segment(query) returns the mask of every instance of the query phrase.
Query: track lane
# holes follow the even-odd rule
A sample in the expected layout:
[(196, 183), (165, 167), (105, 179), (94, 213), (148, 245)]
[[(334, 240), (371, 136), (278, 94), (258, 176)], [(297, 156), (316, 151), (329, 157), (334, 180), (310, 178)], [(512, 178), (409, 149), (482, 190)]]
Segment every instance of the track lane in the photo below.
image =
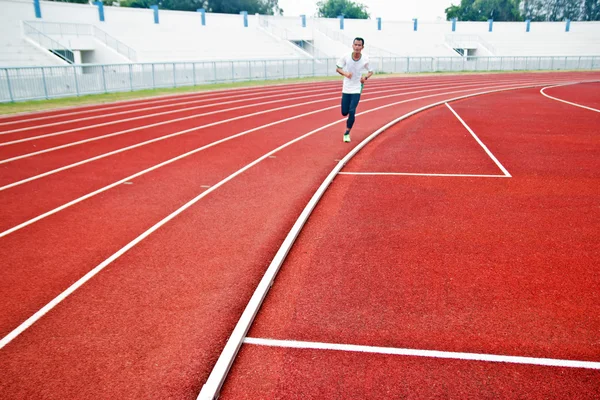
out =
[[(589, 156), (600, 143), (591, 130), (595, 119), (582, 111), (561, 119), (557, 104), (550, 108), (540, 107), (539, 90), (532, 89), (505, 95), (499, 94), (455, 102), (453, 106), (514, 174), (515, 179), (489, 180), (416, 177), (367, 177), (339, 176), (320, 202), (285, 263), (249, 336), (335, 343), (360, 343), (379, 346), (529, 355), (597, 361), (598, 299), (600, 281), (593, 266), (598, 244), (590, 240), (600, 217), (593, 209), (593, 199), (599, 198), (597, 159)], [(303, 390), (302, 380), (288, 367), (299, 362), (304, 371), (303, 355), (297, 350), (267, 350), (244, 345), (243, 356), (234, 367), (230, 386), (226, 383), (221, 398), (233, 398), (250, 390), (253, 396), (284, 396)], [(561, 384), (568, 398), (599, 393), (598, 371), (559, 370)], [(404, 387), (422, 387), (424, 397), (435, 396), (435, 382), (450, 382), (442, 376), (431, 374), (425, 382), (394, 381), (387, 396), (402, 393)], [(350, 171), (376, 164), (377, 151), (362, 152), (345, 167)], [(515, 370), (537, 370), (541, 368), (502, 367), (492, 375), (500, 379)], [(500, 393), (532, 394), (518, 385), (494, 388)], [(327, 365), (340, 362), (346, 355), (332, 352), (320, 355)], [(386, 132), (369, 144), (387, 152)], [(461, 381), (461, 387), (482, 385), (480, 374)], [(374, 379), (379, 382), (390, 376), (387, 368), (375, 368)], [(571, 119), (579, 121), (578, 130), (563, 134)], [(541, 226), (546, 227), (555, 226), (552, 234), (542, 236), (535, 232)], [(351, 378), (342, 371), (332, 375), (326, 381)], [(539, 124), (532, 128), (530, 110), (534, 110)], [(435, 373), (443, 374), (443, 362), (435, 362)], [(268, 365), (281, 365), (284, 374), (279, 375)], [(429, 167), (429, 159), (422, 158), (421, 165)], [(579, 226), (575, 232), (563, 224)], [(543, 387), (531, 393), (547, 393)], [(433, 131), (423, 126), (423, 135)], [(403, 357), (395, 362), (411, 362)], [(490, 393), (486, 388), (474, 393)], [(273, 360), (263, 358), (271, 352)], [(372, 356), (355, 356), (367, 360)]]
[[(70, 188), (66, 185), (68, 181), (68, 171), (63, 171), (58, 174), (44, 177), (41, 182), (33, 181), (26, 184), (8, 189), (0, 196), (0, 200), (9, 212), (11, 217), (7, 218), (0, 232), (26, 220), (60, 205), (79, 195), (83, 195), (103, 186), (97, 179), (86, 180), (85, 177), (88, 173), (92, 178), (97, 170), (102, 169), (117, 172), (119, 177), (110, 176), (109, 181), (113, 182), (131, 174), (130, 170), (116, 168), (114, 155), (108, 159), (96, 161), (89, 165), (78, 166), (74, 181)], [(199, 146), (209, 143), (205, 141), (199, 143), (198, 140), (217, 140), (230, 134), (226, 129), (227, 125), (221, 125), (199, 137), (192, 135), (188, 139), (174, 138), (178, 140), (166, 142), (180, 153), (193, 149), (188, 143), (198, 143), (194, 145)], [(140, 170), (138, 160), (132, 165), (128, 157), (144, 160), (154, 157), (156, 163), (164, 161), (167, 157), (162, 157), (163, 152), (159, 151), (166, 144), (161, 142), (150, 146), (146, 149), (135, 149), (132, 155), (127, 154), (117, 155), (117, 160), (123, 160), (126, 169), (128, 164)], [(19, 174), (27, 175), (33, 173), (28, 169), (25, 160), (14, 165), (19, 170), (7, 169), (3, 172), (12, 179)], [(432, 89), (421, 91), (415, 90), (401, 94), (399, 97), (393, 94), (385, 94), (384, 101), (395, 98), (412, 95), (423, 95), (431, 97)], [(25, 215), (19, 211), (23, 201), (27, 201), (29, 206)], [(32, 193), (29, 188), (32, 184), (36, 187), (35, 197), (27, 200)], [(40, 166), (37, 162), (30, 164), (35, 172)], [(71, 152), (74, 159), (80, 159), (81, 155), (77, 152)], [(62, 163), (69, 160), (59, 156), (55, 161)], [(366, 104), (372, 101), (370, 96), (365, 96), (364, 103)], [(232, 124), (242, 130), (248, 125)], [(149, 156), (136, 156), (138, 150)], [(55, 193), (60, 186), (59, 194), (50, 196), (50, 193)], [(211, 136), (211, 132), (218, 132), (218, 136)], [(32, 206), (41, 202), (46, 204), (39, 206)], [(283, 113), (283, 117), (294, 115)], [(146, 168), (153, 163), (146, 162)], [(185, 147), (181, 148), (178, 143), (182, 143)], [(337, 108), (336, 104), (332, 106), (333, 110)], [(41, 195), (46, 191), (48, 196)], [(372, 92), (371, 96), (375, 96), (376, 92)], [(72, 196), (69, 200), (64, 196)]]
[[(26, 175), (27, 173), (25, 172), (26, 168), (19, 164), (12, 165), (12, 170), (4, 168), (3, 172), (5, 175), (12, 176)], [(54, 157), (58, 157), (57, 155), (46, 153), (44, 150), (40, 156), (47, 156), (51, 158)], [(26, 166), (27, 164), (27, 158), (18, 159), (9, 163), (10, 164), (24, 160)], [(1, 182), (5, 185), (0, 187), (0, 190), (6, 189), (9, 183), (5, 182)], [(119, 135), (119, 132), (108, 134), (111, 138)], [(415, 93), (417, 88), (413, 88), (413, 90), (405, 93), (410, 94)], [(40, 167), (40, 162), (35, 162), (34, 164), (36, 168)], [(139, 128), (133, 128), (133, 132), (139, 132)], [(386, 89), (386, 90), (379, 91), (383, 93), (387, 91), (391, 91), (393, 89)], [(436, 89), (425, 89), (422, 91), (431, 91)], [(10, 160), (3, 160), (5, 161), (0, 161), (0, 163), (6, 163)], [(120, 133), (127, 133), (132, 131), (125, 131)], [(336, 97), (333, 97), (331, 99), (335, 101)], [(470, 82), (465, 85), (472, 85)], [(14, 181), (10, 183), (14, 186)], [(67, 150), (71, 147), (66, 147)], [(374, 91), (370, 93), (375, 93)], [(122, 139), (121, 137), (117, 139)], [(92, 143), (89, 142), (85, 144)], [(63, 150), (62, 148), (58, 150)], [(56, 158), (59, 160), (61, 158)], [(123, 140), (130, 139), (128, 138)]]
[[(238, 98), (244, 96), (261, 94), (312, 87), (316, 82), (291, 84), (273, 85), (261, 87), (244, 87), (229, 89), (204, 91), (192, 93), (150, 97), (145, 98), (81, 106), (77, 106), (59, 109), (21, 114), (0, 116), (0, 132), (28, 126), (33, 123), (40, 124), (55, 122), (59, 120), (70, 120), (75, 118), (91, 116), (107, 112), (123, 111), (130, 109), (134, 110), (138, 108), (152, 106), (206, 99), (227, 98)], [(321, 87), (330, 84), (335, 87), (339, 87), (339, 82), (316, 81)]]
[[(85, 321), (89, 326), (80, 326), (78, 322), (69, 327), (54, 319), (49, 323), (56, 339), (52, 342), (57, 346), (47, 350), (49, 354), (42, 355), (43, 361), (32, 367), (34, 377), (40, 377), (48, 366), (59, 359), (73, 362), (73, 367), (69, 372), (59, 368), (52, 377), (46, 381), (29, 387), (22, 386), (23, 381), (17, 377), (10, 388), (21, 393), (52, 393), (48, 388), (71, 390), (82, 390), (83, 396), (104, 393), (110, 388), (118, 394), (134, 393), (143, 397), (149, 393), (180, 394), (187, 396), (199, 387), (193, 380), (197, 377), (193, 368), (198, 367), (200, 371), (207, 371), (204, 361), (212, 357), (202, 339), (190, 341), (203, 343), (200, 350), (189, 347), (184, 341), (190, 339), (187, 335), (193, 333), (210, 323), (223, 327), (222, 321), (215, 321), (215, 314), (201, 316), (202, 323), (189, 321), (191, 310), (198, 311), (196, 306), (184, 299), (197, 299), (201, 287), (206, 287), (208, 291), (213, 290), (217, 284), (222, 292), (236, 286), (237, 293), (248, 293), (247, 289), (237, 288), (244, 279), (237, 262), (231, 269), (225, 270), (220, 262), (221, 256), (208, 261), (215, 271), (219, 271), (227, 277), (226, 282), (207, 281), (200, 285), (195, 285), (198, 278), (196, 273), (188, 276), (193, 271), (177, 268), (183, 264), (192, 269), (198, 259), (204, 261), (206, 256), (214, 251), (226, 254), (234, 251), (239, 260), (250, 265), (251, 261), (247, 260), (248, 252), (256, 251), (257, 247), (266, 249), (272, 248), (272, 238), (268, 245), (261, 240), (267, 230), (272, 234), (272, 225), (264, 225), (265, 220), (245, 213), (253, 214), (255, 208), (268, 209), (269, 221), (277, 221), (285, 218), (272, 211), (280, 212), (277, 195), (288, 192), (290, 197), (289, 204), (296, 204), (295, 208), (301, 207), (307, 200), (296, 193), (290, 193), (289, 182), (310, 182), (301, 184), (314, 187), (313, 174), (316, 167), (323, 161), (320, 152), (331, 149), (331, 138), (320, 134), (321, 141), (301, 143), (303, 152), (296, 154), (296, 160), (302, 167), (289, 169), (287, 163), (272, 170), (272, 164), (258, 167), (256, 172), (258, 184), (250, 185), (246, 182), (240, 182), (226, 197), (252, 192), (252, 200), (246, 201), (238, 197), (232, 203), (233, 211), (231, 218), (222, 216), (223, 211), (220, 207), (226, 199), (219, 199), (212, 208), (214, 215), (226, 220), (229, 224), (219, 224), (220, 228), (206, 233), (206, 243), (195, 236), (199, 225), (189, 224), (185, 231), (175, 228), (168, 235), (154, 243), (159, 245), (145, 248), (155, 254), (151, 258), (152, 266), (139, 259), (133, 262), (129, 260), (123, 261), (121, 269), (111, 266), (110, 270), (123, 272), (131, 266), (141, 274), (146, 274), (149, 270), (153, 270), (153, 277), (117, 277), (117, 283), (125, 285), (120, 289), (115, 287), (115, 282), (108, 283), (105, 294), (95, 298), (99, 301), (93, 305), (82, 305), (81, 309), (68, 317), (71, 321)], [(121, 316), (114, 323), (139, 320), (139, 315), (122, 309), (132, 304), (139, 304), (148, 314), (149, 321), (143, 326), (126, 328), (119, 324), (112, 326), (110, 322), (96, 318), (105, 315)], [(160, 364), (157, 368), (164, 379), (163, 383), (152, 380), (150, 372), (156, 370), (152, 362), (158, 360), (167, 360), (169, 356), (167, 350), (175, 345), (176, 358), (181, 357), (191, 364), (184, 364), (182, 376), (176, 376), (175, 370), (180, 371), (179, 366)], [(28, 349), (19, 348), (25, 352), (10, 352), (10, 357), (2, 361), (4, 366), (10, 365), (9, 371), (15, 371), (35, 352), (34, 346)], [(219, 238), (229, 234), (228, 227), (236, 227), (234, 237), (243, 239), (241, 245), (244, 249), (233, 249), (229, 246), (220, 244)], [(165, 299), (174, 298), (172, 289), (184, 283), (189, 283), (184, 290), (178, 293), (172, 306), (166, 307), (173, 315), (168, 320), (180, 323), (171, 325), (164, 321)], [(130, 329), (135, 330), (134, 341), (118, 344), (109, 350), (107, 338), (113, 338), (120, 333), (124, 335), (130, 334)], [(164, 251), (166, 245), (184, 246), (187, 250), (176, 254), (196, 254), (193, 260), (183, 260), (177, 257), (173, 260), (172, 252)], [(137, 364), (123, 371), (123, 365), (108, 359), (112, 349), (118, 354), (123, 354), (124, 360), (138, 360)], [(165, 332), (169, 330), (168, 325), (182, 327), (182, 333), (169, 337), (158, 335), (148, 338), (149, 332)], [(270, 183), (263, 180), (267, 176), (278, 176), (281, 174), (293, 180), (285, 180), (275, 188), (270, 189)], [(86, 373), (98, 378), (98, 382), (92, 382), (90, 386), (83, 388), (78, 386), (77, 381)], [(81, 364), (86, 355), (102, 354), (100, 362), (92, 366)], [(209, 332), (203, 334), (202, 338), (211, 337), (219, 342), (225, 336), (227, 329), (216, 328), (220, 332), (214, 336)], [(129, 386), (141, 370), (148, 372), (136, 388)], [(28, 332), (25, 336), (36, 343), (41, 343), (42, 337)], [(179, 243), (165, 242), (166, 238), (174, 234), (182, 239)], [(168, 276), (169, 264), (178, 271), (177, 277)], [(154, 304), (162, 314), (152, 315), (149, 304)], [(200, 225), (206, 214), (202, 210), (195, 221)], [(54, 315), (71, 312), (67, 308), (59, 307)], [(246, 236), (253, 229), (260, 233), (260, 238)], [(147, 287), (151, 287), (157, 291), (150, 294), (151, 299), (145, 296)], [(270, 253), (266, 250), (259, 258), (268, 259)], [(356, 137), (369, 132), (356, 129)], [(222, 304), (225, 309), (236, 308), (233, 304)], [(74, 379), (66, 379), (61, 387), (58, 381), (67, 376)], [(374, 118), (368, 121), (374, 125), (381, 121)], [(365, 117), (364, 129), (371, 128)], [(338, 142), (336, 148), (346, 149), (343, 144)], [(330, 134), (337, 135), (342, 130), (332, 130)], [(67, 336), (76, 341), (66, 344)], [(319, 167), (327, 173), (331, 166), (327, 164), (327, 168)], [(163, 286), (163, 277), (171, 283)], [(207, 295), (209, 303), (213, 304), (213, 297)], [(229, 318), (225, 324), (230, 326), (233, 319)], [(312, 154), (314, 158), (307, 159), (306, 154)], [(100, 374), (100, 371), (107, 371), (108, 376)], [(390, 114), (381, 118), (388, 118), (393, 114), (390, 109)], [(240, 214), (244, 215), (243, 222), (239, 219)], [(202, 365), (198, 364), (198, 358), (202, 358)], [(274, 204), (265, 200), (277, 200)], [(89, 332), (90, 336), (83, 335), (82, 332)], [(304, 193), (310, 193), (309, 189), (304, 189)], [(156, 254), (155, 248), (162, 249)], [(95, 336), (91, 332), (101, 333)], [(167, 191), (164, 195), (171, 194)], [(83, 350), (83, 355), (78, 350)]]

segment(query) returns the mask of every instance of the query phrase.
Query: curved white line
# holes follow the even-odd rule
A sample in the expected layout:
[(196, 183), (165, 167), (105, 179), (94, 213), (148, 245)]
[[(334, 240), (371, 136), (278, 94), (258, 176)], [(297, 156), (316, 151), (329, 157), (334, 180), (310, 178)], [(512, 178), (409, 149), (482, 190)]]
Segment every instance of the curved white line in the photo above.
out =
[[(260, 111), (252, 114), (243, 115), (226, 120), (222, 120), (162, 136), (96, 156), (31, 177), (0, 187), (1, 191), (47, 176), (103, 158), (149, 144), (191, 132), (197, 130), (253, 116), (286, 109), (322, 102), (333, 100), (338, 100), (339, 96), (335, 97), (312, 101)], [(119, 135), (144, 128), (158, 126), (164, 124), (163, 122), (141, 127), (135, 128), (81, 141), (63, 145), (54, 148), (11, 158), (11, 159), (0, 160), (0, 164), (6, 163), (20, 159), (76, 145)], [(387, 98), (431, 91), (440, 90), (441, 86), (436, 88), (410, 92), (405, 92), (363, 100), (365, 102)], [(371, 92), (372, 94), (390, 92), (394, 92), (394, 90), (383, 90), (385, 91)], [(245, 107), (245, 106), (233, 108), (227, 110), (232, 110)], [(200, 115), (183, 118), (182, 119), (194, 118)], [(313, 96), (304, 96), (300, 98), (312, 97)], [(476, 84), (463, 85), (466, 86), (472, 86)], [(333, 106), (328, 109), (337, 107)], [(276, 103), (282, 100), (277, 100)]]
[[(600, 110), (568, 101), (554, 97), (549, 95), (544, 92), (547, 89), (558, 87), (566, 86), (570, 84), (559, 84), (561, 85), (557, 85), (545, 87), (540, 90), (540, 93), (546, 97), (551, 99), (571, 105), (581, 108), (589, 110), (600, 113)], [(585, 83), (597, 82), (599, 81), (589, 81), (591, 82), (587, 82)]]
[[(499, 89), (465, 95), (433, 103), (403, 115), (382, 127), (366, 138), (347, 154), (334, 168), (318, 188), (292, 227), (263, 276), (237, 323), (212, 371), (198, 396), (198, 400), (212, 400), (217, 398), (220, 390), (251, 325), (269, 290), (281, 266), (300, 232), (314, 208), (333, 180), (347, 162), (367, 144), (384, 131), (401, 121), (424, 110), (449, 102), (485, 94), (540, 86), (545, 84), (539, 83), (509, 88)], [(357, 114), (361, 115), (377, 110), (373, 109)]]
[[(264, 99), (281, 95), (271, 95), (218, 103), (197, 106), (161, 112), (128, 118), (121, 119), (59, 131), (44, 134), (36, 136), (32, 136), (5, 142), (0, 142), (0, 147), (57, 136), (89, 129), (113, 125), (125, 122), (141, 120), (146, 118), (172, 114), (187, 111), (228, 104), (258, 99)], [(137, 126), (128, 130), (122, 131), (119, 133), (125, 133), (145, 128), (173, 123), (200, 116), (238, 109), (279, 102), (289, 101), (291, 99), (287, 98), (282, 100), (275, 100), (259, 103), (254, 103), (238, 107), (220, 110), (216, 110), (208, 113), (182, 117), (169, 120), (160, 121), (154, 124)], [(374, 87), (384, 86), (385, 87), (425, 87), (446, 84), (452, 84), (457, 82), (452, 81), (440, 83), (436, 82), (425, 85), (405, 85), (403, 82), (391, 85), (378, 85)], [(84, 141), (79, 141), (44, 150), (47, 152), (59, 148), (66, 147), (95, 140), (102, 139), (110, 135), (104, 135), (90, 138)], [(294, 94), (309, 92), (313, 94), (300, 97), (292, 97), (295, 99), (314, 97), (315, 90), (287, 92), (287, 96)], [(30, 153), (3, 160), (0, 162), (6, 162), (42, 153), (43, 151)], [(37, 129), (48, 125), (39, 125), (39, 126), (23, 128), (10, 131), (1, 132), (0, 135), (16, 132), (22, 130)], [(101, 118), (97, 116), (76, 120), (71, 120), (50, 124), (57, 125), (69, 123), (86, 119)], [(111, 114), (109, 115), (114, 115), (127, 114), (131, 112), (143, 111), (144, 109), (127, 111)], [(319, 96), (323, 96), (328, 94), (333, 88), (327, 87)]]
[[(90, 103), (52, 109), (37, 110), (0, 116), (0, 126), (66, 116), (81, 114), (91, 112), (111, 110), (138, 105), (145, 105), (176, 101), (196, 98), (199, 99), (216, 95), (231, 94), (245, 95), (256, 93), (266, 93), (277, 90), (315, 85), (314, 82), (310, 83), (282, 84), (269, 85), (267, 89), (256, 86), (249, 86), (236, 88), (214, 89), (186, 93), (170, 94), (116, 101), (111, 101), (109, 105), (105, 106), (105, 103)], [(45, 113), (53, 113), (50, 115), (2, 122), (3, 119), (24, 116), (33, 116)], [(330, 83), (326, 79), (325, 81), (316, 81), (317, 82)], [(76, 110), (80, 108), (85, 108), (87, 110)], [(94, 107), (92, 110), (87, 108)]]
[[(320, 112), (339, 107), (336, 105), (277, 121), (264, 125), (221, 139), (158, 164), (129, 176), (71, 201), (6, 230), (0, 233), (0, 238), (8, 235), (40, 220), (57, 213), (69, 207), (126, 182), (159, 168), (198, 152), (232, 139), (261, 129)], [(70, 168), (81, 165), (84, 162), (80, 162), (51, 171), (20, 181), (1, 187), (0, 191), (55, 173)], [(388, 106), (395, 105), (438, 95), (425, 96), (413, 99), (408, 99), (389, 104)], [(114, 154), (113, 152), (83, 161), (88, 162)], [(377, 98), (364, 100), (364, 102), (392, 97), (396, 95), (390, 95)], [(146, 142), (121, 149), (126, 150), (145, 144)], [(191, 130), (177, 132), (177, 134), (182, 134)], [(203, 128), (204, 126), (192, 128), (194, 130)], [(229, 122), (225, 120), (213, 123)], [(424, 92), (422, 91), (417, 91), (413, 93)], [(464, 89), (467, 90), (477, 90), (475, 89)], [(440, 94), (442, 95), (446, 94), (449, 92)]]
[[(210, 391), (213, 390), (218, 391), (251, 323), (272, 281), (306, 219), (335, 175), (348, 160), (377, 135), (400, 120), (423, 110), (444, 102), (472, 96), (466, 95), (449, 100), (445, 100), (419, 109), (405, 115), (381, 128), (362, 142), (342, 159), (319, 188), (294, 225), (265, 274), (251, 299), (218, 361), (215, 369), (222, 364), (223, 353), (231, 347), (234, 341), (235, 350), (232, 358), (226, 362), (227, 367), (222, 378), (213, 383), (215, 370), (211, 374), (205, 387)], [(79, 288), (109, 265), (144, 239), (174, 218), (206, 196), (245, 171), (276, 153), (314, 134), (339, 123), (346, 122), (346, 117), (338, 120), (311, 131), (288, 142), (267, 153), (235, 172), (200, 194), (158, 222), (87, 273), (73, 284), (0, 340), (0, 350), (8, 344)], [(404, 102), (417, 100), (412, 99), (379, 107), (357, 114), (362, 115)], [(250, 306), (252, 318), (248, 322), (245, 317)], [(259, 304), (255, 305), (257, 292), (261, 292)], [(240, 329), (244, 330), (238, 340), (231, 340), (239, 335)], [(491, 92), (511, 90), (511, 88), (489, 91)], [(424, 96), (426, 97), (440, 96), (444, 94)], [(205, 392), (204, 387), (200, 395)], [(270, 278), (272, 272), (276, 273)]]

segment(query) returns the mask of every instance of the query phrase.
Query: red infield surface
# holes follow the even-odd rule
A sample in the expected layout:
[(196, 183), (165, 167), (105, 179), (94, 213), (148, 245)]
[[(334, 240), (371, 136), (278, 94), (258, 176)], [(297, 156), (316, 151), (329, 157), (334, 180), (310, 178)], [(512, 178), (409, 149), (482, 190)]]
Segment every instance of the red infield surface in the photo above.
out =
[[(373, 79), (365, 87), (350, 145), (341, 141), (345, 120), (339, 113), (340, 82), (288, 85), (175, 96), (0, 118), (0, 258), (3, 262), (0, 307), (0, 390), (5, 398), (123, 398), (197, 398), (254, 291), (290, 229), (323, 180), (349, 151), (382, 126), (408, 113), (441, 102), (394, 125), (370, 142), (345, 166), (324, 195), (291, 250), (246, 339), (221, 392), (221, 398), (531, 397), (590, 398), (600, 397), (600, 279), (597, 232), (600, 221), (598, 111), (598, 73), (472, 75)], [(508, 361), (455, 359), (457, 353), (517, 357)], [(557, 360), (558, 365), (517, 364), (523, 357)], [(399, 349), (424, 351), (422, 355), (398, 353)], [(438, 359), (425, 351), (448, 351)], [(292, 340), (310, 348), (288, 348)], [(333, 345), (334, 349), (315, 348), (314, 343)], [(442, 101), (479, 94), (444, 105)], [(492, 94), (481, 93), (503, 89), (519, 89)]]

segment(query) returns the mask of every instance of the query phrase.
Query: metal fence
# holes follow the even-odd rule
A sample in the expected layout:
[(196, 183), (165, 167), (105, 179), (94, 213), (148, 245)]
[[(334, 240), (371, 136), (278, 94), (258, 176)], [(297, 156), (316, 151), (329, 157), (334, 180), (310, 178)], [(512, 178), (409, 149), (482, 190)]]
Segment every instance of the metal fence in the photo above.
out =
[[(300, 59), (298, 60), (267, 60), (155, 63), (109, 64), (105, 65), (80, 65), (37, 67), (0, 68), (0, 102), (9, 102), (79, 96), (93, 94), (118, 92), (160, 88), (190, 86), (205, 84), (259, 80), (269, 80), (336, 75), (335, 68), (336, 59)], [(431, 72), (548, 70), (600, 70), (600, 56), (572, 56), (566, 57), (371, 57), (371, 64), (378, 73), (406, 73)]]

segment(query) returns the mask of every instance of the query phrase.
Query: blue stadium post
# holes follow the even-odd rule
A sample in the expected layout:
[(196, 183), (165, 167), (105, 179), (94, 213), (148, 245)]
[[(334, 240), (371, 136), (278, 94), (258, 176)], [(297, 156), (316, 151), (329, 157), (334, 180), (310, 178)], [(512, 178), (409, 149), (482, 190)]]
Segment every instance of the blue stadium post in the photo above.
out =
[(152, 5), (148, 8), (150, 8), (154, 10), (154, 22), (155, 24), (159, 24), (159, 16), (158, 5)]
[(305, 26), (306, 28), (306, 15), (300, 15), (302, 24), (303, 29)]
[(241, 11), (240, 14), (244, 16), (243, 17), (244, 27), (248, 27), (248, 12), (246, 11)]
[(569, 32), (570, 30), (570, 26), (571, 20), (569, 19), (566, 20), (566, 25), (565, 32)]
[(34, 6), (35, 16), (37, 18), (42, 18), (41, 12), (40, 1), (38, 0), (34, 0), (33, 2)]
[(381, 31), (382, 25), (382, 20), (379, 16), (377, 19), (377, 28), (380, 32)]
[(201, 13), (201, 22), (202, 26), (204, 26), (206, 25), (205, 16), (205, 9), (201, 8), (196, 11)]
[(530, 32), (530, 26), (531, 20), (527, 19), (529, 20), (526, 20), (526, 32)]
[(491, 32), (493, 31), (493, 19), (488, 19), (489, 26), (488, 31)]
[(98, 7), (99, 17), (99, 21), (104, 22), (105, 20), (103, 4), (101, 1), (97, 1), (93, 3)]
[(339, 19), (340, 23), (340, 30), (343, 30), (344, 28), (344, 17), (343, 15), (339, 15), (337, 18)]
[(452, 21), (452, 32), (455, 32), (456, 30), (456, 26), (457, 18), (453, 18)]
[(413, 20), (413, 30), (416, 31), (418, 30), (418, 20), (419, 19), (415, 18)]

